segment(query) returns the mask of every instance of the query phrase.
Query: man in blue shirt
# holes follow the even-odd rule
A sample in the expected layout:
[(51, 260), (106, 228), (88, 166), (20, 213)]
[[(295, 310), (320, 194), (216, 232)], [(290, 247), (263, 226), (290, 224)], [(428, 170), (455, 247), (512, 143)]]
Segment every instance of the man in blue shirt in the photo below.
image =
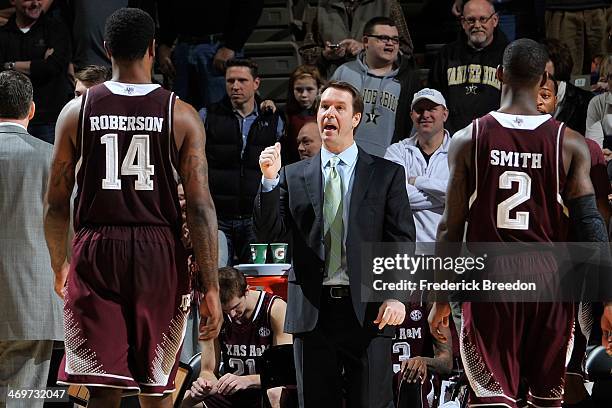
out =
[(280, 140), (284, 131), (284, 125), (279, 113), (260, 109), (256, 95), (259, 85), (257, 66), (253, 61), (244, 59), (228, 60), (225, 76), (227, 94), (225, 99), (199, 111), (207, 133), (206, 154), (209, 166), (209, 178), (211, 194), (216, 207), (219, 229), (225, 233), (227, 238), (230, 266), (236, 261), (243, 263), (252, 263), (249, 244), (256, 242), (252, 219), (253, 203), (261, 178), (261, 173), (258, 162), (259, 155), (264, 148)]

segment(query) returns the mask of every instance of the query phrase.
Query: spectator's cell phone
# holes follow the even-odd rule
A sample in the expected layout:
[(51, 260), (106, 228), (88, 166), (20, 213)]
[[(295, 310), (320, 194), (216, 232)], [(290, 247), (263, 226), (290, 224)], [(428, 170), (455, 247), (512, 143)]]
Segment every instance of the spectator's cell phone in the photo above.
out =
[(334, 49), (339, 49), (342, 45), (339, 43), (335, 44), (331, 44), (330, 43), (329, 48)]

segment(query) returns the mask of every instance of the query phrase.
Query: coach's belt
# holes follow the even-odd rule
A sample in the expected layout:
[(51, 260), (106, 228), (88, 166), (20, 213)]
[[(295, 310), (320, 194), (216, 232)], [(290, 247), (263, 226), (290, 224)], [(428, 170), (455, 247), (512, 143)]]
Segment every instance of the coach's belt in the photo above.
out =
[(348, 286), (328, 286), (324, 288), (328, 288), (330, 297), (336, 299), (345, 298), (350, 296), (350, 287)]

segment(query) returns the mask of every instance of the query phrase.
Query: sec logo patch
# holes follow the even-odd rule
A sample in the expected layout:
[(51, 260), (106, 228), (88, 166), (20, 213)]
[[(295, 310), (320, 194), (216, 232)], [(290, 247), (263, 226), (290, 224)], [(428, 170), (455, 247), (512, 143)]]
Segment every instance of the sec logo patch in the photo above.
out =
[(410, 312), (410, 317), (414, 322), (421, 320), (423, 316), (422, 312), (419, 310), (414, 310)]

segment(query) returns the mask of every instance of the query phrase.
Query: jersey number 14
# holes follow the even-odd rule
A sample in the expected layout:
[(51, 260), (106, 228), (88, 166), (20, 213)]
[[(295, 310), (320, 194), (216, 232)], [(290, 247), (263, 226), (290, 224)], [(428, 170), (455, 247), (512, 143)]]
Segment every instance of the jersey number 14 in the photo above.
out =
[[(154, 166), (150, 164), (150, 150), (149, 135), (144, 134), (142, 135), (133, 135), (125, 157), (122, 162), (121, 167), (121, 176), (137, 176), (134, 185), (135, 190), (154, 190), (153, 181), (151, 177), (154, 173)], [(118, 134), (106, 134), (100, 138), (101, 144), (106, 145), (106, 176), (102, 181), (102, 189), (116, 190), (120, 190), (122, 181), (119, 176), (118, 139)]]

